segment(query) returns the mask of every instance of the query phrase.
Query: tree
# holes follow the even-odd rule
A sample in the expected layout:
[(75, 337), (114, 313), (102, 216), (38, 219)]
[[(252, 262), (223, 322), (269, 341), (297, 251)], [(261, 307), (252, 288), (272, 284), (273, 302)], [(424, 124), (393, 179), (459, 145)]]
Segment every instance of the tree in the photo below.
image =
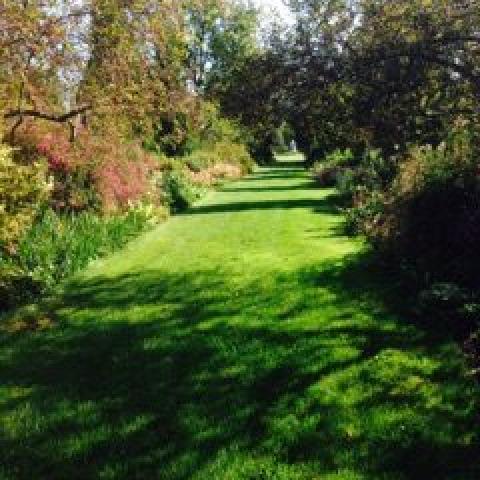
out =
[(271, 49), (279, 60), (276, 74), (277, 95), (286, 99), (286, 118), (296, 131), (300, 147), (312, 161), (333, 148), (348, 146), (360, 149), (368, 145), (381, 148), (387, 154), (406, 149), (410, 142), (439, 143), (454, 119), (460, 115), (474, 122), (478, 121), (478, 90), (480, 70), (479, 55), (479, 7), (475, 2), (410, 0), (391, 2), (384, 0), (294, 0), (289, 3), (298, 16), (294, 28), (279, 41), (271, 42)]
[(20, 2), (13, 0), (5, 0), (0, 7), (0, 108), (5, 118), (12, 121), (10, 128), (10, 138), (14, 137), (15, 131), (27, 117), (41, 118), (58, 123), (66, 123), (78, 114), (87, 111), (88, 105), (73, 105), (68, 102), (69, 80), (71, 74), (79, 64), (79, 50), (75, 48), (76, 39), (71, 34), (72, 29), (80, 24), (82, 18), (88, 13), (86, 7), (73, 5), (68, 8), (61, 8), (60, 2), (53, 0), (41, 2), (37, 0), (24, 0)]
[(159, 2), (155, 0), (88, 0), (66, 3), (60, 0), (24, 0), (19, 6), (16, 0), (5, 0), (1, 6), (0, 27), (1, 67), (0, 76), (3, 81), (0, 92), (1, 109), (5, 118), (12, 121), (11, 136), (27, 117), (74, 126), (74, 117), (88, 113), (91, 125), (98, 129), (113, 124), (126, 134), (149, 130), (153, 121), (166, 111), (190, 108), (183, 72), (186, 54), (186, 37), (183, 5), (170, 0)]

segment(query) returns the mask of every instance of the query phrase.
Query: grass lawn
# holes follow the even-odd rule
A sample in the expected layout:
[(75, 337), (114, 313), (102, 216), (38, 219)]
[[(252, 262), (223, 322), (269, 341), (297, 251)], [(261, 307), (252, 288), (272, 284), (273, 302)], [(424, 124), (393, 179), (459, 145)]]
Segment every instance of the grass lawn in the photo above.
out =
[(277, 167), (258, 169), (255, 174), (212, 194), (186, 214), (178, 216), (129, 245), (127, 249), (97, 263), (67, 285), (58, 304), (55, 328), (0, 336), (0, 478), (12, 480), (163, 479), (287, 480), (304, 479), (341, 480), (373, 479), (394, 480), (480, 479), (479, 416), (479, 389), (467, 374), (461, 353), (453, 340), (435, 328), (417, 327), (394, 307), (395, 289), (370, 264), (361, 242), (342, 236), (342, 217), (336, 212), (334, 191), (314, 189), (301, 167), (285, 158)]

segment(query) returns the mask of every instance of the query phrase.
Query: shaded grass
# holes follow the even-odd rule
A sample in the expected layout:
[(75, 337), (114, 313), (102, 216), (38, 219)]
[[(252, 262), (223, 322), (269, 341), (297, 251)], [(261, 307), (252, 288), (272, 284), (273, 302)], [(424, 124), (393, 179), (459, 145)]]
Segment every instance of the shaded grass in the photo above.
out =
[[(331, 192), (297, 188), (308, 183), (301, 169), (282, 178), (281, 167), (261, 171), (274, 173), (273, 178), (238, 182), (238, 189), (257, 188), (253, 191), (219, 192), (189, 212), (139, 240), (123, 252), (97, 264), (66, 287), (55, 314), (62, 320), (57, 328), (25, 335), (3, 335), (0, 346), (0, 453), (0, 478), (11, 479), (305, 479), (479, 479), (478, 388), (466, 374), (462, 356), (447, 332), (435, 332), (415, 326), (409, 318), (398, 314), (399, 299), (393, 283), (379, 274), (368, 259), (362, 245), (340, 235), (342, 220), (335, 212)], [(275, 208), (265, 208), (265, 202), (275, 203)]]

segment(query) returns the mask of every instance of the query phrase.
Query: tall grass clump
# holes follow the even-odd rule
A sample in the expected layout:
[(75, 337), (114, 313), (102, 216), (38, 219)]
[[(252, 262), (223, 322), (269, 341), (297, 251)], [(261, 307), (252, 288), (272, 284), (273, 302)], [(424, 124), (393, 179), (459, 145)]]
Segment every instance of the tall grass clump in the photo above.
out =
[[(148, 207), (135, 207), (122, 214), (110, 216), (103, 216), (97, 213), (87, 211), (76, 214), (59, 215), (51, 209), (47, 209), (40, 215), (20, 241), (14, 256), (0, 256), (0, 269), (3, 273), (0, 289), (3, 300), (3, 309), (10, 308), (23, 301), (31, 300), (39, 294), (52, 290), (55, 285), (84, 268), (93, 260), (121, 248), (134, 237), (156, 222), (163, 212), (166, 216), (166, 211), (158, 208)], [(21, 287), (22, 291), (17, 290)]]

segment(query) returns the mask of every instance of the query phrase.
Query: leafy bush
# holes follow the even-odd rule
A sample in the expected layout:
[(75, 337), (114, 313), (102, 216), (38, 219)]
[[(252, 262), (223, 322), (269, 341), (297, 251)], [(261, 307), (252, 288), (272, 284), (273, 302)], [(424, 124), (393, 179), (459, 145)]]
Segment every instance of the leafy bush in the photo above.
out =
[(250, 173), (253, 169), (254, 163), (249, 153), (244, 145), (227, 141), (221, 141), (210, 145), (189, 155), (184, 159), (184, 163), (193, 171), (198, 173), (203, 170), (218, 164), (238, 165), (240, 167), (242, 174)]
[(50, 187), (46, 180), (46, 166), (40, 162), (29, 165), (19, 165), (13, 161), (13, 149), (0, 143), (0, 249), (14, 253), (18, 240), (25, 231), (29, 228), (41, 206), (49, 196)]
[(326, 155), (322, 161), (315, 162), (311, 170), (311, 174), (316, 183), (321, 187), (333, 187), (337, 185), (337, 182), (343, 171), (354, 163), (354, 157), (353, 152), (349, 149), (345, 150), (336, 150)]
[(353, 166), (351, 162), (349, 166), (341, 169), (336, 178), (336, 185), (342, 197), (346, 200), (350, 201), (355, 207), (364, 202), (370, 202), (368, 197), (374, 192), (383, 192), (389, 187), (395, 176), (397, 171), (397, 159), (394, 157), (387, 158), (383, 156), (380, 150), (367, 148), (359, 158), (358, 163)]
[(358, 168), (359, 172), (358, 176), (363, 186), (367, 189), (381, 191), (388, 187), (393, 180), (397, 172), (397, 161), (395, 157), (384, 157), (380, 149), (366, 149), (361, 158)]
[(240, 167), (243, 174), (252, 173), (254, 166), (254, 162), (247, 149), (243, 144), (227, 142), (223, 141), (216, 144), (214, 150), (216, 157), (219, 160), (215, 163), (221, 163), (233, 165), (237, 165)]
[(347, 149), (343, 150), (338, 149), (326, 155), (324, 162), (329, 165), (341, 167), (348, 167), (353, 165), (355, 161), (354, 155), (351, 149)]
[(384, 197), (382, 193), (377, 191), (369, 192), (360, 201), (358, 196), (354, 205), (346, 210), (346, 227), (347, 233), (352, 234), (364, 233), (368, 235), (371, 230), (376, 228), (377, 223), (380, 221), (385, 210)]
[(367, 233), (376, 226), (385, 211), (385, 193), (394, 178), (397, 167), (397, 160), (393, 158), (384, 158), (379, 150), (373, 149), (366, 149), (361, 156), (357, 166), (345, 168), (338, 174), (336, 186), (341, 196), (351, 207), (346, 211), (348, 232), (353, 233)]
[(161, 187), (164, 194), (166, 203), (175, 213), (186, 209), (192, 205), (201, 195), (201, 191), (191, 183), (186, 173), (180, 170), (175, 170), (163, 173), (163, 181)]
[(480, 266), (480, 251), (477, 246), (480, 235), (480, 179), (478, 175), (478, 160), (463, 136), (457, 136), (449, 143), (435, 149), (430, 147), (413, 147), (386, 196), (382, 218), (376, 224), (376, 228), (370, 229), (369, 234), (373, 242), (384, 251), (413, 265), (429, 281), (452, 281), (464, 285), (474, 284), (477, 280)]
[(357, 192), (363, 188), (361, 185), (360, 177), (358, 173), (358, 169), (348, 168), (344, 168), (337, 174), (336, 179), (336, 186), (341, 197), (350, 201), (354, 198)]
[(181, 211), (192, 205), (202, 194), (202, 187), (207, 187), (213, 185), (224, 179), (234, 179), (252, 171), (254, 163), (245, 146), (241, 144), (228, 141), (219, 141), (213, 144), (207, 145), (183, 158), (179, 158), (175, 161), (163, 162), (162, 169), (164, 170), (159, 188), (163, 193), (166, 204), (174, 211)]
[(445, 325), (455, 325), (457, 333), (465, 334), (480, 317), (480, 285), (477, 280), (480, 267), (480, 251), (477, 246), (480, 235), (480, 173), (478, 155), (470, 136), (462, 131), (455, 131), (445, 143), (435, 148), (428, 146), (411, 148), (401, 162), (396, 158), (383, 158), (378, 151), (366, 151), (357, 167), (344, 170), (338, 178), (337, 186), (342, 194), (352, 200), (352, 206), (347, 212), (347, 225), (350, 232), (365, 234), (376, 248), (383, 260), (399, 268), (410, 287), (419, 291), (417, 306), (424, 317), (433, 319)]

